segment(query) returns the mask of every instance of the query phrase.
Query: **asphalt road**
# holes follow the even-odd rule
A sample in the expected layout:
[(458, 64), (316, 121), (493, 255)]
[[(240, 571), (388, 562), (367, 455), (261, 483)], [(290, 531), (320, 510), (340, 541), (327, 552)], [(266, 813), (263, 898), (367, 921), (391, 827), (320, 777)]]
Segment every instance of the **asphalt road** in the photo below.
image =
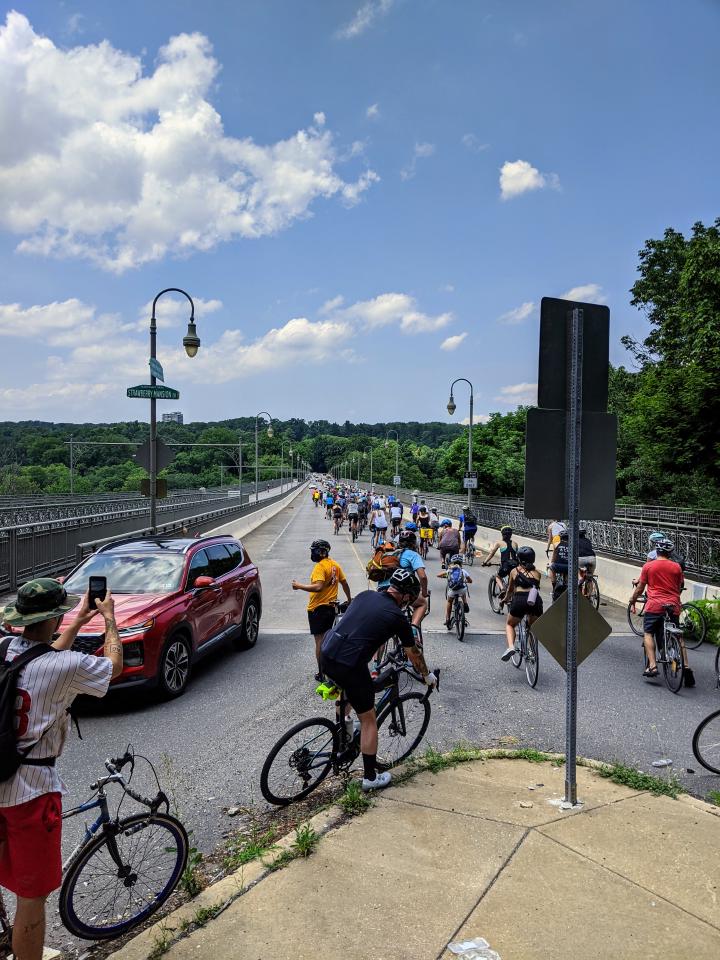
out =
[[(154, 761), (199, 849), (209, 851), (233, 823), (222, 810), (230, 805), (260, 803), (259, 774), (264, 758), (277, 737), (293, 722), (315, 714), (332, 714), (332, 707), (315, 696), (313, 644), (307, 629), (304, 594), (290, 590), (291, 578), (309, 579), (310, 568), (309, 541), (322, 535), (332, 542), (332, 554), (344, 568), (354, 593), (365, 588), (364, 565), (370, 553), (368, 533), (354, 546), (345, 530), (335, 538), (330, 524), (304, 493), (292, 506), (245, 539), (245, 545), (261, 572), (265, 602), (259, 641), (253, 650), (237, 653), (228, 646), (198, 666), (184, 697), (167, 703), (116, 695), (84, 708), (81, 741), (71, 732), (60, 766), (69, 788), (66, 806), (87, 796), (87, 785), (103, 771), (102, 758), (122, 752), (129, 742)], [(501, 661), (503, 619), (489, 611), (485, 590), (489, 571), (477, 565), (471, 571), (478, 579), (471, 591), (470, 629), (463, 644), (442, 627), (443, 581), (437, 579), (439, 556), (433, 549), (427, 563), (435, 599), (425, 631), (426, 657), (431, 666), (442, 667), (442, 688), (432, 699), (432, 718), (426, 742), (444, 749), (463, 739), (491, 747), (508, 736), (521, 745), (564, 752), (565, 674), (541, 648), (539, 681), (535, 691), (526, 686), (524, 673)], [(602, 605), (601, 611), (613, 625), (613, 633), (579, 669), (578, 754), (605, 760), (618, 759), (646, 771), (656, 759), (671, 757), (674, 771), (691, 791), (700, 795), (720, 788), (720, 778), (704, 774), (691, 755), (691, 737), (698, 722), (720, 704), (713, 676), (714, 647), (708, 645), (690, 654), (698, 685), (673, 696), (661, 682), (644, 682), (639, 639), (628, 633), (622, 608)], [(67, 849), (81, 824), (78, 819), (66, 822)], [(137, 783), (151, 792), (152, 781), (138, 772)]]

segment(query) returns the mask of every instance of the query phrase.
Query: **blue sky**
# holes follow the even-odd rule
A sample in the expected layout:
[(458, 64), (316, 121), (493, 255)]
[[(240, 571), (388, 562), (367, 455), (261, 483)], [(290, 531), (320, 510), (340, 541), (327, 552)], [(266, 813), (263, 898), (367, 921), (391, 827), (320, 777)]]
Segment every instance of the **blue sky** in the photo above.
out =
[[(539, 300), (544, 294), (605, 302), (611, 309), (611, 358), (628, 363), (618, 338), (644, 332), (645, 320), (628, 304), (640, 247), (669, 226), (682, 230), (719, 216), (718, 52), (720, 4), (714, 0), (608, 2), (495, 0), (324, 0), (35, 2), (5, 7), (0, 35), (0, 193), (0, 316), (5, 334), (0, 419), (107, 420), (147, 418), (147, 403), (125, 399), (125, 387), (147, 381), (148, 302), (164, 287), (183, 287), (195, 298), (201, 350), (193, 361), (182, 352), (186, 303), (164, 300), (158, 349), (168, 384), (181, 390), (181, 400), (159, 408), (183, 410), (186, 420), (212, 420), (269, 410), (273, 416), (362, 421), (445, 419), (449, 381), (463, 375), (475, 384), (475, 411), (481, 415), (535, 400)], [(467, 397), (458, 389), (458, 418), (466, 413)]]

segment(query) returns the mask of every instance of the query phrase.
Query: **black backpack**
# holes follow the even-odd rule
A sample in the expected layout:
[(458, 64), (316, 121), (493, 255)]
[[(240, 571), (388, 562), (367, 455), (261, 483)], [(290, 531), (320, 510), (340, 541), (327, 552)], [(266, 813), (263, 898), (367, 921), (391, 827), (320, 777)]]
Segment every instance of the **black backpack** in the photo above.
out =
[(39, 766), (54, 766), (56, 758), (28, 759), (27, 755), (39, 741), (33, 744), (23, 752), (18, 750), (15, 724), (17, 689), (17, 681), (20, 670), (34, 659), (49, 652), (56, 652), (54, 648), (47, 644), (37, 644), (24, 652), (10, 662), (5, 661), (12, 637), (7, 637), (0, 645), (0, 783), (7, 781), (14, 776), (21, 765)]
[(466, 509), (463, 514), (464, 518), (464, 526), (477, 526), (477, 519), (474, 513), (470, 510)]

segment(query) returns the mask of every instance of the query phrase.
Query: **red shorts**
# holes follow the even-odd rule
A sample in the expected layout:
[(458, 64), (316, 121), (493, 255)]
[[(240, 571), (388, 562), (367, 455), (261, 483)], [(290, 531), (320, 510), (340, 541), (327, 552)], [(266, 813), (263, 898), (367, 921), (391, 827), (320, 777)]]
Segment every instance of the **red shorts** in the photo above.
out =
[(37, 898), (46, 896), (60, 886), (62, 877), (61, 854), (62, 810), (61, 795), (56, 792), (41, 795), (25, 803), (9, 807), (0, 807), (0, 884), (22, 898)]

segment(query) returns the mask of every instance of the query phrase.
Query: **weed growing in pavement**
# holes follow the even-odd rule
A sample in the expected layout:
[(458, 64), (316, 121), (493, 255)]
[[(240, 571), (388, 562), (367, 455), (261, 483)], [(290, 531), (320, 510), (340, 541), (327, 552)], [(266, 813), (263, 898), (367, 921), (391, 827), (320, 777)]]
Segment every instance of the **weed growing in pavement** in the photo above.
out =
[(599, 775), (616, 783), (634, 789), (651, 792), (656, 795), (664, 795), (676, 799), (684, 790), (678, 779), (674, 775), (665, 780), (638, 771), (619, 762), (597, 769)]
[(557, 757), (549, 761), (551, 765), (557, 767), (561, 767), (565, 765), (565, 757)]
[(294, 860), (298, 855), (297, 851), (290, 849), (284, 849), (277, 858), (267, 865), (268, 872), (274, 872), (282, 868)]
[(235, 841), (231, 845), (228, 852), (223, 861), (225, 867), (229, 870), (234, 870), (245, 864), (257, 859), (272, 848), (276, 835), (275, 827), (271, 827), (260, 835), (254, 832), (251, 837)]
[(356, 780), (352, 780), (348, 782), (344, 792), (337, 801), (342, 810), (350, 816), (356, 816), (364, 812), (369, 809), (373, 802), (371, 797), (362, 791), (360, 783)]
[(210, 920), (215, 918), (223, 908), (224, 904), (220, 903), (216, 903), (207, 907), (200, 907), (193, 916), (191, 922), (196, 927), (202, 927)]
[[(200, 867), (203, 861), (203, 856), (196, 847), (192, 846), (189, 850), (187, 864), (180, 878), (180, 885), (186, 894), (191, 898), (197, 895), (203, 888), (203, 881)], [(192, 832), (188, 834), (191, 836)]]
[(295, 839), (293, 843), (293, 849), (301, 856), (307, 858), (313, 851), (320, 840), (320, 836), (310, 824), (305, 824), (296, 828), (295, 835)]
[(707, 795), (707, 801), (719, 807), (720, 807), (720, 791), (710, 791)]
[(161, 922), (158, 926), (158, 928), (153, 937), (153, 946), (147, 956), (147, 960), (157, 960), (168, 952), (174, 940), (173, 936), (174, 930), (168, 927), (165, 923)]

